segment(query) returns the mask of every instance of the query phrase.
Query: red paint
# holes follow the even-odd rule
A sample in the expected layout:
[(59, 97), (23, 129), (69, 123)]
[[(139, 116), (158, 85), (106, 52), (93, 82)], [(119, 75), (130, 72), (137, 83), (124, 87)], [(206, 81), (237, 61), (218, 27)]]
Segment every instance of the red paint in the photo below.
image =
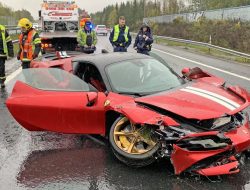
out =
[[(172, 118), (155, 111), (150, 106), (156, 107), (188, 119), (194, 119), (201, 120), (221, 117), (226, 113), (230, 115), (234, 114), (246, 108), (249, 104), (250, 95), (247, 91), (237, 86), (228, 88), (221, 86), (225, 81), (204, 72), (201, 78), (197, 76), (195, 81), (190, 85), (197, 88), (218, 94), (238, 104), (240, 107), (232, 111), (228, 108), (210, 99), (184, 91), (187, 85), (173, 91), (164, 92), (148, 96), (136, 98), (110, 92), (107, 96), (102, 92), (67, 92), (45, 91), (35, 89), (19, 81), (15, 85), (12, 94), (6, 102), (8, 109), (18, 122), (26, 129), (32, 131), (44, 130), (65, 133), (94, 134), (106, 134), (106, 120), (105, 116), (108, 111), (114, 111), (126, 116), (132, 123), (139, 124), (145, 124), (157, 126), (161, 125), (178, 127), (180, 124)], [(190, 151), (181, 148), (175, 144), (173, 146), (173, 152), (171, 156), (171, 160), (177, 175), (182, 173), (201, 160), (211, 157), (229, 150), (235, 149), (238, 154), (250, 148), (250, 131), (248, 121), (234, 130), (224, 133), (225, 137), (230, 138), (233, 144), (217, 150), (195, 151)], [(239, 172), (238, 163), (235, 159), (232, 158), (228, 163), (217, 166), (209, 166), (193, 172), (203, 175), (210, 176), (215, 175), (230, 174)], [(32, 61), (32, 68), (40, 68), (57, 67), (72, 73), (72, 58), (50, 61)], [(184, 137), (180, 140), (187, 138), (194, 137), (217, 135), (217, 131), (206, 132), (191, 134)], [(53, 82), (52, 78), (48, 78), (48, 82)], [(67, 86), (67, 82), (60, 85)]]
[(229, 132), (225, 134), (225, 136), (231, 139), (235, 148), (237, 152), (242, 152), (248, 149), (249, 149), (250, 141), (250, 135), (249, 122), (246, 122), (243, 126), (239, 127), (235, 130)]
[(174, 150), (171, 156), (172, 163), (174, 166), (175, 170), (175, 174), (179, 175), (180, 174), (193, 165), (199, 161), (200, 161), (206, 158), (211, 157), (215, 155), (226, 151), (232, 148), (229, 146), (222, 149), (217, 150), (203, 151), (189, 151), (181, 148), (176, 145), (173, 146)]
[(66, 71), (71, 72), (73, 71), (72, 64), (72, 60), (73, 58), (72, 57), (70, 58), (61, 59), (52, 61), (44, 60), (46, 61), (33, 60), (31, 63), (31, 68), (46, 68), (55, 67), (60, 68)]
[[(230, 138), (232, 142), (232, 146), (227, 146), (227, 147), (216, 150), (200, 151), (190, 151), (181, 148), (176, 145), (174, 145), (174, 150), (172, 156), (171, 154), (171, 159), (173, 163), (175, 169), (175, 173), (178, 175), (180, 174), (193, 165), (198, 162), (206, 158), (211, 157), (217, 154), (224, 152), (233, 148), (235, 149), (237, 153), (240, 153), (250, 148), (250, 133), (249, 124), (247, 121), (247, 123), (240, 127), (235, 130), (225, 133), (224, 132), (225, 137)], [(230, 174), (239, 172), (239, 169), (234, 170), (238, 164), (239, 163), (236, 161), (223, 165), (214, 167), (210, 167), (202, 169), (197, 171), (199, 174), (208, 176), (215, 175)], [(213, 135), (217, 135), (219, 133), (215, 131), (210, 131), (212, 132), (199, 133), (188, 135), (181, 139), (179, 140), (185, 139), (191, 137), (197, 137)]]
[[(174, 91), (170, 92), (165, 92), (154, 95), (138, 98), (135, 101), (148, 104), (153, 105), (177, 114), (186, 118), (204, 120), (202, 119), (218, 118), (222, 116), (222, 115), (226, 113), (230, 114), (235, 112), (230, 110), (222, 105), (212, 100), (210, 100), (201, 96), (186, 92), (181, 90), (186, 88), (184, 87), (179, 90)], [(243, 109), (250, 104), (247, 101), (247, 99), (243, 99), (235, 94), (221, 87), (219, 87), (205, 83), (198, 82), (193, 84), (192, 87), (198, 88), (218, 94), (235, 102), (242, 106), (238, 109), (234, 109), (239, 111)]]
[(87, 92), (64, 92), (44, 91), (32, 88), (24, 83), (17, 82), (15, 86), (11, 97), (7, 101), (6, 103), (9, 110), (14, 117), (22, 126), (31, 131), (42, 130), (58, 132), (64, 133), (97, 134), (105, 134), (105, 119), (104, 102), (106, 98), (104, 93), (99, 92), (95, 105), (91, 107), (86, 106), (88, 102), (87, 97)]
[(216, 166), (212, 167), (199, 170), (195, 171), (201, 175), (208, 176), (222, 175), (229, 174), (239, 173), (240, 169), (239, 171), (238, 166), (239, 165), (238, 161), (235, 161), (231, 162), (227, 164)]

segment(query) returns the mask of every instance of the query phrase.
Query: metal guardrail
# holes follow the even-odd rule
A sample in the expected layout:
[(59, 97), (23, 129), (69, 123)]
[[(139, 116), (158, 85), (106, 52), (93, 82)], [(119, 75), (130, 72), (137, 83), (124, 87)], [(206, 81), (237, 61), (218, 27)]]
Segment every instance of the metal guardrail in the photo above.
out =
[[(11, 34), (20, 34), (21, 32), (21, 31), (20, 27), (14, 26), (6, 26), (6, 28), (9, 32)], [(38, 27), (40, 28), (36, 28), (34, 29), (39, 30), (42, 28)]]
[(242, 57), (248, 59), (250, 59), (250, 55), (245, 53), (240, 52), (233, 50), (225, 48), (207, 43), (195, 41), (182, 39), (169, 37), (163, 36), (156, 36), (156, 41), (158, 38), (162, 39), (166, 39), (166, 40), (178, 42), (182, 43), (198, 45), (206, 47), (215, 49), (220, 51), (226, 53), (237, 56)]
[[(215, 49), (219, 51), (233, 55), (247, 59), (250, 59), (250, 54), (248, 54), (233, 50), (225, 48), (210, 44), (211, 43), (207, 43), (195, 41), (183, 39), (177, 38), (168, 37), (164, 36), (159, 36), (155, 35), (154, 38), (157, 42), (157, 39), (163, 39), (171, 41), (178, 42), (182, 43), (191, 44), (207, 47), (213, 49)], [(136, 35), (136, 33), (131, 33), (132, 35)]]
[[(198, 45), (206, 47), (215, 49), (219, 51), (233, 55), (247, 59), (250, 59), (250, 54), (248, 54), (233, 50), (221, 47), (207, 43), (195, 41), (183, 39), (177, 38), (168, 37), (164, 36), (159, 36), (155, 35), (154, 38), (157, 42), (157, 39), (163, 39), (171, 41), (183, 43), (190, 44)], [(134, 36), (136, 36), (138, 34), (136, 33), (130, 33)], [(13, 43), (18, 43), (18, 40), (13, 40)], [(13, 28), (14, 30), (19, 29), (20, 31), (20, 28), (16, 28), (18, 27), (14, 28)], [(11, 30), (13, 30), (12, 29), (8, 29)]]
[(8, 30), (9, 34), (20, 34), (21, 32), (20, 28), (15, 26), (7, 26), (6, 29)]

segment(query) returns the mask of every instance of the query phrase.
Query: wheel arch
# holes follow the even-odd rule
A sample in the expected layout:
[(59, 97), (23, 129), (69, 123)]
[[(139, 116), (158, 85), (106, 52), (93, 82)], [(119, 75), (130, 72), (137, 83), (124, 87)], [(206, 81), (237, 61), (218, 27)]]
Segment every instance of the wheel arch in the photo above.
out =
[(109, 137), (109, 133), (110, 129), (113, 124), (117, 119), (117, 117), (118, 119), (121, 115), (122, 114), (115, 111), (111, 110), (107, 112), (106, 113), (106, 117), (105, 115), (106, 121), (105, 125), (106, 127), (106, 131), (105, 136), (108, 137)]

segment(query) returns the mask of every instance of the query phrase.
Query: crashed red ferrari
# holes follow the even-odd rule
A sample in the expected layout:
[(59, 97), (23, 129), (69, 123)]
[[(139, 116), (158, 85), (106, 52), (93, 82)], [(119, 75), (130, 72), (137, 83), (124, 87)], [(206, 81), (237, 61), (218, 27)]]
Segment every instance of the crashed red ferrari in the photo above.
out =
[[(96, 55), (79, 55), (75, 58), (58, 60), (53, 65), (64, 69), (52, 68), (46, 68), (28, 69), (23, 71), (15, 85), (12, 94), (6, 101), (8, 109), (15, 119), (25, 128), (30, 131), (48, 131), (77, 134), (99, 134), (107, 137), (114, 154), (119, 160), (128, 165), (138, 167), (149, 165), (158, 159), (165, 158), (170, 159), (176, 175), (187, 173), (209, 176), (239, 173), (239, 159), (250, 147), (250, 135), (249, 116), (245, 110), (249, 105), (250, 97), (247, 91), (238, 86), (227, 86), (223, 80), (203, 71), (199, 68), (183, 70), (183, 77), (178, 76), (167, 64), (162, 63), (156, 59), (145, 55), (125, 53), (107, 53)], [(67, 70), (63, 65), (68, 65)]]

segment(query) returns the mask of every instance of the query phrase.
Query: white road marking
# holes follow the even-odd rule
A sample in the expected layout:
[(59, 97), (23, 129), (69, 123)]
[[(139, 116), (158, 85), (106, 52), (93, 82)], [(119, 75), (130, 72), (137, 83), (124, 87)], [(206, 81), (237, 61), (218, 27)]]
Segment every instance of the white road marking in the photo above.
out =
[(19, 74), (22, 70), (21, 66), (19, 69), (18, 69), (14, 72), (7, 76), (7, 78), (5, 82), (7, 84), (9, 82)]
[(171, 56), (174, 57), (190, 62), (195, 64), (199, 65), (215, 70), (225, 73), (229, 75), (231, 75), (245, 80), (250, 81), (250, 78), (239, 75), (238, 74), (227, 71), (211, 66), (204, 64), (200, 62), (194, 61), (190, 59), (175, 55), (176, 54), (168, 53), (166, 52), (158, 49), (152, 48), (152, 49), (160, 52)]
[(219, 99), (209, 95), (199, 92), (189, 89), (181, 89), (179, 90), (183, 91), (197, 95), (205, 98), (215, 102), (231, 110), (232, 111), (236, 109), (236, 108), (229, 104)]
[(241, 107), (240, 106), (239, 104), (227, 98), (215, 93), (205, 90), (199, 88), (191, 87), (187, 87), (187, 89), (195, 90), (196, 91), (207, 94), (208, 95), (214, 96), (215, 97), (226, 102), (227, 103), (228, 103), (237, 108)]

